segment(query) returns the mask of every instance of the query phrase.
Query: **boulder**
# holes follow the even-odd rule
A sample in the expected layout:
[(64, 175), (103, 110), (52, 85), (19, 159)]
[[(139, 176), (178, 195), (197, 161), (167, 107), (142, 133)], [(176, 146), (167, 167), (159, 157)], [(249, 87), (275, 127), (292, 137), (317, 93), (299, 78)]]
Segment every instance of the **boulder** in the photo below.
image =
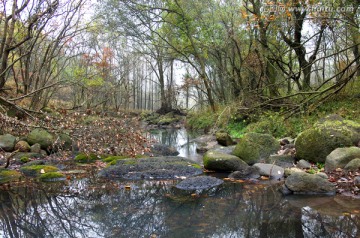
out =
[(304, 169), (309, 169), (311, 168), (311, 164), (307, 161), (302, 159), (303, 160), (298, 161), (298, 163), (296, 165), (297, 168)]
[(344, 168), (348, 163), (354, 159), (359, 158), (360, 158), (360, 148), (358, 147), (347, 147), (345, 148), (338, 148), (331, 152), (326, 158), (325, 167), (325, 171), (331, 171), (337, 168)]
[(153, 144), (151, 148), (151, 154), (156, 157), (163, 156), (176, 156), (180, 153), (173, 147), (168, 145), (162, 144)]
[(30, 148), (31, 149), (29, 144), (25, 141), (20, 141), (18, 142), (17, 142), (15, 146), (15, 150), (18, 150), (20, 152), (30, 152)]
[(188, 178), (184, 180), (175, 186), (177, 188), (183, 190), (203, 190), (208, 189), (219, 186), (220, 185), (223, 183), (223, 180), (214, 177), (208, 176), (196, 176), (198, 177), (194, 177)]
[(232, 173), (228, 176), (229, 178), (238, 179), (258, 179), (260, 176), (259, 170), (258, 168), (253, 166), (250, 166), (241, 170), (236, 171)]
[(158, 157), (135, 159), (128, 159), (118, 160), (116, 164), (103, 169), (99, 174), (100, 177), (132, 180), (147, 179), (177, 179), (179, 178), (196, 176), (202, 174), (203, 172), (200, 165), (193, 162), (187, 159), (180, 157), (173, 157), (169, 156), (167, 157)]
[(358, 186), (359, 184), (360, 186), (360, 176), (358, 176), (354, 178), (354, 185)]
[(265, 176), (267, 176), (273, 179), (279, 179), (283, 177), (284, 175), (284, 170), (283, 168), (273, 164), (269, 164), (257, 163), (253, 165), (253, 166), (259, 170), (260, 175)]
[(231, 172), (233, 171), (242, 170), (248, 167), (248, 164), (236, 156), (223, 153), (216, 151), (208, 151), (208, 152), (204, 154), (203, 160), (204, 168), (210, 170)]
[(234, 155), (237, 156), (247, 163), (251, 165), (260, 162), (265, 161), (271, 154), (275, 154), (280, 148), (280, 144), (275, 138), (270, 135), (266, 134), (252, 133), (247, 133), (240, 140), (236, 146), (233, 152)]
[(335, 195), (336, 189), (335, 185), (330, 182), (322, 176), (321, 175), (304, 173), (305, 172), (295, 172), (288, 177), (285, 182), (286, 187), (294, 193), (299, 194), (331, 194)]
[(40, 144), (41, 148), (45, 150), (49, 150), (51, 149), (54, 142), (54, 136), (44, 129), (40, 128), (39, 128), (32, 130), (28, 135), (26, 141), (31, 145), (33, 145), (37, 143)]
[(229, 146), (234, 144), (234, 142), (228, 133), (224, 132), (217, 132), (216, 135), (216, 139), (218, 143), (219, 144), (223, 146)]
[(41, 152), (41, 145), (37, 143), (33, 145), (30, 147), (30, 152), (35, 153), (36, 153), (40, 154)]
[(16, 137), (13, 136), (9, 134), (5, 134), (7, 135), (0, 135), (0, 149), (1, 149), (7, 152), (12, 152), (14, 149), (16, 141)]
[(345, 166), (345, 170), (349, 171), (353, 171), (360, 170), (360, 158), (357, 158), (352, 160)]
[(54, 143), (53, 147), (55, 151), (60, 150), (58, 149), (65, 150), (71, 150), (73, 142), (71, 138), (68, 134), (62, 133), (60, 133), (54, 136)]
[(299, 172), (304, 172), (304, 173), (306, 172), (298, 168), (294, 167), (291, 168), (285, 168), (284, 172), (284, 176), (287, 177), (294, 173)]
[(313, 162), (325, 162), (327, 156), (336, 148), (350, 146), (355, 145), (359, 142), (360, 138), (360, 124), (349, 120), (345, 120), (337, 115), (331, 115), (323, 119), (319, 120), (319, 122), (315, 123), (313, 127), (300, 133), (296, 140), (295, 144), (296, 150), (296, 157), (299, 159), (304, 159)]
[(294, 166), (295, 160), (293, 156), (291, 155), (271, 155), (264, 161), (269, 164), (274, 164), (283, 168), (289, 168)]

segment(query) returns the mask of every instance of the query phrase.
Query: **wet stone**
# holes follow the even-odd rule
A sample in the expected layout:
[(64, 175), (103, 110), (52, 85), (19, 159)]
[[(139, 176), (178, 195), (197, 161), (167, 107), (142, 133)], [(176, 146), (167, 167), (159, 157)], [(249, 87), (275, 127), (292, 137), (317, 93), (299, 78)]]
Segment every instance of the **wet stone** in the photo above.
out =
[(184, 180), (178, 184), (177, 183), (176, 188), (183, 190), (200, 190), (209, 189), (221, 185), (223, 182), (224, 181), (217, 178), (209, 176), (199, 176), (197, 177), (192, 177)]

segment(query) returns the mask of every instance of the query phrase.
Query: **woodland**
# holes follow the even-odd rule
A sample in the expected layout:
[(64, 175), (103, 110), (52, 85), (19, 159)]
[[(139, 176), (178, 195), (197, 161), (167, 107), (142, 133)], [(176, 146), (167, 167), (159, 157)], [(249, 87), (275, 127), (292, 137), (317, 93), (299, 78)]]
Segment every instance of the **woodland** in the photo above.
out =
[[(0, 107), (1, 127), (5, 132), (14, 125), (34, 127), (49, 124), (49, 117), (43, 115), (45, 111), (55, 112), (62, 117), (75, 113), (99, 114), (129, 112), (156, 111), (162, 114), (174, 111), (189, 114), (189, 127), (202, 128), (215, 124), (226, 114), (225, 126), (256, 120), (268, 112), (275, 113), (279, 122), (302, 114), (306, 116), (318, 113), (319, 108), (330, 102), (345, 98), (350, 108), (356, 108), (360, 71), (359, 0), (345, 1), (298, 0), (280, 1), (242, 0), (221, 1), (151, 0), (92, 1), (78, 0), (15, 0), (9, 1), (3, 0), (0, 5)], [(207, 125), (191, 124), (191, 120), (206, 114), (208, 121), (201, 121)], [(355, 111), (343, 111), (341, 115), (354, 119)], [(343, 103), (337, 107), (344, 110)], [(26, 118), (27, 122), (20, 122)]]

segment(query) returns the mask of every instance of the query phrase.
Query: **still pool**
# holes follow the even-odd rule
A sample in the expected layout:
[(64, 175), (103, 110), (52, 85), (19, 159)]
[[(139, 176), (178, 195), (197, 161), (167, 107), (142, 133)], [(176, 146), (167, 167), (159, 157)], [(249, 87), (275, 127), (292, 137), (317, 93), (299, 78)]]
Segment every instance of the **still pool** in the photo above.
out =
[(225, 238), (230, 237), (354, 237), (360, 237), (360, 201), (342, 197), (298, 196), (283, 197), (278, 191), (279, 184), (272, 184), (268, 182), (253, 184), (227, 181), (215, 189), (204, 191), (182, 192), (173, 187), (180, 181), (123, 181), (101, 180), (97, 179), (96, 172), (85, 178), (74, 178), (65, 182), (49, 183), (32, 183), (20, 185), (13, 187), (3, 187), (0, 191), (0, 237), (159, 237), (178, 237), (182, 238), (203, 237)]

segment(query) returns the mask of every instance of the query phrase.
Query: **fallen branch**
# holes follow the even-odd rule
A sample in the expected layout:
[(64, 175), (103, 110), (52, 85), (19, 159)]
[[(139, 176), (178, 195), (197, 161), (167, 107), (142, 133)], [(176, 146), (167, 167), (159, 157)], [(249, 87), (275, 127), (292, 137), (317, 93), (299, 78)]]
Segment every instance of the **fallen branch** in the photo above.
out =
[(11, 153), (11, 154), (7, 156), (6, 160), (6, 164), (5, 164), (4, 168), (8, 168), (9, 167), (11, 158), (13, 158), (15, 156), (18, 151), (19, 153), (19, 150), (17, 150)]

